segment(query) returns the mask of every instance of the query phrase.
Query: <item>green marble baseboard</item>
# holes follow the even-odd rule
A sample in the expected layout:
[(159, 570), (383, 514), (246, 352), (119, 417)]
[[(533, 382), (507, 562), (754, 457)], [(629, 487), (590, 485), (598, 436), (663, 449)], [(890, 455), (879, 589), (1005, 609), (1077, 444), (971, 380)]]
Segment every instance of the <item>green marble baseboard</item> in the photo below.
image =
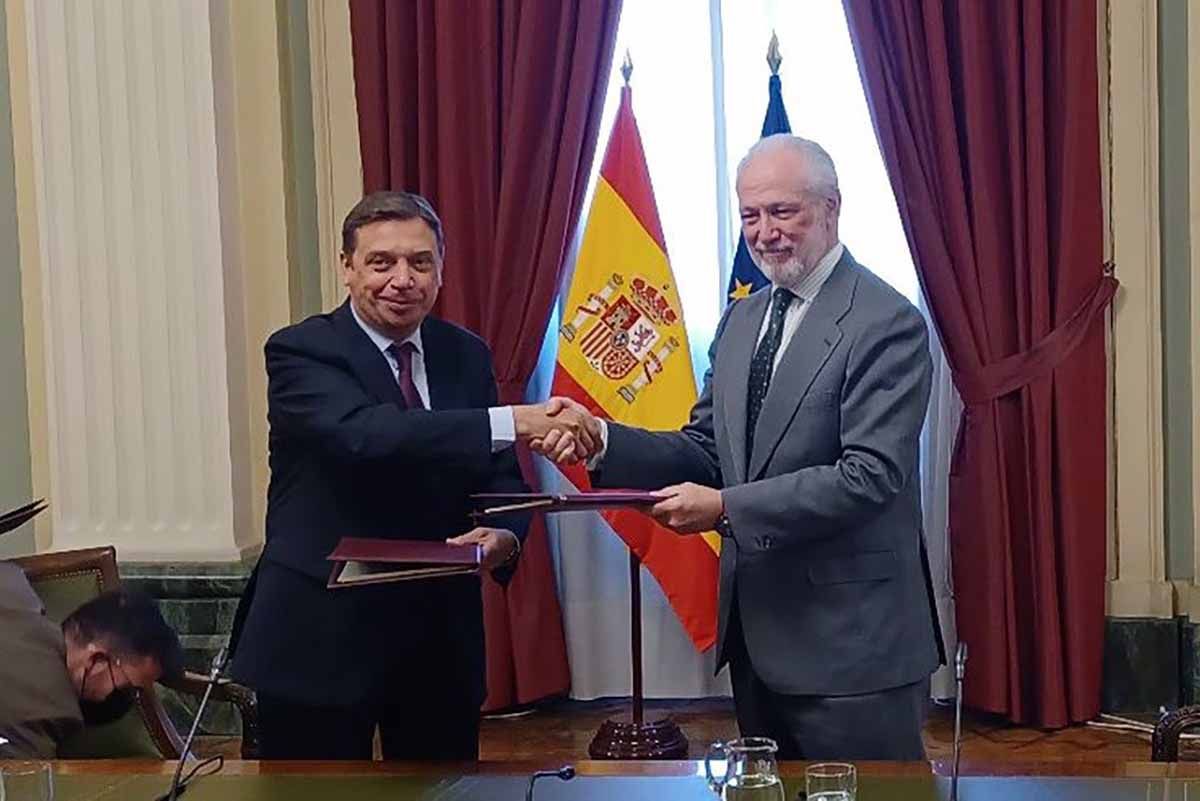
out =
[(123, 580), (132, 583), (157, 598), (185, 599), (190, 598), (240, 598), (255, 562), (240, 561), (227, 563), (157, 563), (129, 562), (120, 564), (120, 572)]
[[(253, 562), (226, 563), (124, 563), (120, 565), (122, 580), (146, 592), (158, 601), (164, 617), (180, 636), (187, 669), (208, 674), (213, 657), (227, 642), (237, 605), (253, 566)], [(201, 722), (200, 733), (214, 735), (241, 735), (240, 718), (232, 704), (210, 703)], [(187, 733), (199, 699), (161, 689), (163, 704), (179, 732)]]
[[(1200, 700), (1200, 640), (1196, 626), (1185, 619), (1146, 619), (1108, 618), (1106, 622), (1101, 708), (1106, 712), (1145, 715)], [(253, 563), (240, 562), (224, 564), (157, 564), (133, 563), (121, 565), (122, 578), (158, 599), (165, 618), (180, 635), (189, 669), (207, 673), (213, 655), (226, 643), (236, 608)], [(205, 713), (201, 731), (215, 735), (240, 735), (240, 722), (233, 705), (215, 704)], [(164, 703), (178, 728), (187, 731), (197, 701), (165, 690)]]
[(1191, 630), (1195, 628), (1184, 619), (1114, 618), (1109, 616), (1106, 620), (1101, 705), (1103, 711), (1120, 714), (1155, 714), (1161, 709), (1173, 709), (1192, 698), (1197, 656)]

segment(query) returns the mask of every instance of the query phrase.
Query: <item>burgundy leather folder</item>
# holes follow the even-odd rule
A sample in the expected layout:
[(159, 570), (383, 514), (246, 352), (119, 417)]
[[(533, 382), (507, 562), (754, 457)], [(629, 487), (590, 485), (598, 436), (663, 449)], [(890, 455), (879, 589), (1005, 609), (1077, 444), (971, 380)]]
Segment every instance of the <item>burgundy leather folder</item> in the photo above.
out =
[(434, 541), (375, 539), (344, 537), (326, 559), (333, 563), (327, 587), (332, 589), (353, 586), (423, 579), (476, 573), (480, 566), (482, 551), (479, 545), (455, 545)]
[(624, 507), (649, 507), (664, 499), (649, 492), (628, 490), (601, 490), (577, 493), (482, 493), (469, 496), (477, 509), (476, 514), (481, 517), (521, 511), (560, 512), (600, 510)]

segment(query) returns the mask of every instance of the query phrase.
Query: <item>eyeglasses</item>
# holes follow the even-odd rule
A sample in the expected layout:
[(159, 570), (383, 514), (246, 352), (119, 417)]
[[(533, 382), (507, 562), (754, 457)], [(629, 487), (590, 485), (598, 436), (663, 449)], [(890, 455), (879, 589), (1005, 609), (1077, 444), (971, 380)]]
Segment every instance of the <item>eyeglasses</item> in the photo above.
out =
[[(119, 658), (110, 658), (106, 657), (105, 661), (108, 667), (110, 677), (111, 691), (115, 693), (124, 690), (139, 690), (123, 667)], [(88, 667), (84, 674), (80, 688), (80, 695), (85, 697), (85, 689), (92, 673), (93, 662)], [(117, 677), (118, 672), (123, 680), (124, 684), (119, 684)]]
[[(127, 688), (138, 689), (123, 667), (120, 659), (108, 659), (110, 678), (114, 691)], [(123, 685), (117, 685), (116, 672), (125, 680)]]

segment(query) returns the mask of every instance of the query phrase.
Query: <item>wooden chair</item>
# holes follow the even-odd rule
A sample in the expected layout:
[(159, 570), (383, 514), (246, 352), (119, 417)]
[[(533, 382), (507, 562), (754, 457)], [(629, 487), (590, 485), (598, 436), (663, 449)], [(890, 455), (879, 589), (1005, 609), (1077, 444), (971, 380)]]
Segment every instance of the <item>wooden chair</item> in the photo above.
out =
[[(118, 586), (120, 582), (114, 547), (103, 547), (34, 555), (11, 560), (23, 569), (44, 604), (48, 618), (60, 623), (69, 613), (100, 593)], [(182, 739), (167, 715), (154, 689), (137, 692), (137, 702), (123, 718), (106, 725), (89, 727), (60, 747), (60, 758), (110, 758), (139, 757), (177, 759), (182, 749)], [(232, 702), (239, 709), (243, 726), (241, 751), (243, 759), (256, 759), (258, 754), (257, 712), (255, 695), (248, 689), (224, 679), (214, 687), (211, 700)], [(178, 692), (200, 698), (206, 686), (208, 677), (189, 672), (165, 685)]]
[(1181, 736), (1186, 730), (1200, 725), (1200, 706), (1193, 705), (1179, 708), (1163, 716), (1156, 725), (1152, 735), (1152, 760), (1158, 762), (1179, 762)]

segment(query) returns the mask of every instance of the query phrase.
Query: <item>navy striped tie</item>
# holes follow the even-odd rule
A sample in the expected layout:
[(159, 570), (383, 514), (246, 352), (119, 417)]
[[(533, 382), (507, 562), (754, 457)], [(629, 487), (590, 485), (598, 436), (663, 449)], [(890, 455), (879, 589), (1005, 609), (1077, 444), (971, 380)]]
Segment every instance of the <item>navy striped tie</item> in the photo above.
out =
[(768, 327), (753, 356), (750, 367), (747, 399), (746, 454), (748, 460), (752, 452), (756, 425), (771, 380), (775, 356), (780, 346), (785, 315), (792, 301), (796, 296), (789, 290), (782, 288), (776, 288), (773, 293)]

